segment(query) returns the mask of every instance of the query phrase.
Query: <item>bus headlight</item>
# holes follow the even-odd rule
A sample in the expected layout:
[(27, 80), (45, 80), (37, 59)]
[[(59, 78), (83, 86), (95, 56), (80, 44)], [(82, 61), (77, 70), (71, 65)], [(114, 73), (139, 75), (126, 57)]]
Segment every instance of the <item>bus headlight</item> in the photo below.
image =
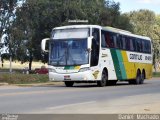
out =
[(82, 68), (78, 71), (81, 72), (82, 72), (90, 70), (90, 68), (88, 67), (84, 67), (86, 68)]
[(51, 68), (49, 68), (49, 72), (53, 72), (56, 73), (56, 70)]

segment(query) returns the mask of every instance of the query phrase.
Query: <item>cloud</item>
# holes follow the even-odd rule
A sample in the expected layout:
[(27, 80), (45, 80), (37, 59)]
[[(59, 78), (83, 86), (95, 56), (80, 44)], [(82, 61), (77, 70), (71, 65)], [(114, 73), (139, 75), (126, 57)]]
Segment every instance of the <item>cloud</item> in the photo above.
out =
[(154, 0), (150, 1), (152, 0), (137, 0), (139, 3), (149, 4)]
[(146, 4), (155, 5), (160, 5), (160, 0), (137, 0), (138, 3)]

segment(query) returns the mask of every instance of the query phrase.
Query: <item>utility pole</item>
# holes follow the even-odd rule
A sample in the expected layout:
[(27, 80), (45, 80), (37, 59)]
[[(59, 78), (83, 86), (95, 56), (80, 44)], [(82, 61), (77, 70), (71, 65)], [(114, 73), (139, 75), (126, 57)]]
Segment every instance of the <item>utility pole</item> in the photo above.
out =
[(12, 73), (12, 54), (10, 54), (10, 68), (9, 72)]
[(0, 64), (2, 64), (1, 54), (1, 50), (2, 44), (0, 39)]

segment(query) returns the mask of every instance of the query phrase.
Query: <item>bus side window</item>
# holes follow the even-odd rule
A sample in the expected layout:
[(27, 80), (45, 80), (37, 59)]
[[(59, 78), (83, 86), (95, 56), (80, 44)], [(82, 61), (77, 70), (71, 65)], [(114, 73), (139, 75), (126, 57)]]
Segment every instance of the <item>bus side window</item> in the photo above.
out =
[(119, 38), (118, 40), (119, 42), (119, 48), (122, 49), (123, 49), (123, 42), (122, 35), (119, 35), (118, 39)]
[(113, 48), (113, 42), (112, 35), (113, 34), (109, 33), (109, 47), (112, 48)]
[(114, 48), (118, 48), (117, 41), (117, 35), (115, 34), (113, 34), (113, 40)]
[(135, 40), (137, 41), (137, 52), (141, 52), (142, 50), (141, 51), (142, 47), (141, 40), (139, 39)]
[(146, 53), (145, 44), (145, 40), (142, 40), (142, 52), (145, 53)]
[(139, 52), (140, 51), (138, 39), (135, 39), (136, 51), (137, 52)]
[(108, 48), (112, 45), (109, 45), (112, 43), (109, 41), (111, 41), (110, 37), (110, 33), (108, 32), (104, 33), (106, 34), (106, 44)]
[(117, 34), (113, 33), (110, 33), (110, 48), (117, 48), (118, 47), (117, 44)]
[(149, 48), (148, 41), (145, 41), (145, 53), (150, 53), (148, 52), (149, 50), (148, 46)]
[(136, 43), (136, 39), (134, 37), (132, 40), (133, 47), (133, 51), (137, 51)]
[(115, 34), (116, 38), (115, 42), (116, 40), (116, 44), (115, 48), (121, 49), (121, 42), (119, 37), (120, 35), (119, 34)]
[(107, 46), (105, 34), (105, 31), (101, 31), (101, 47), (106, 48)]
[(139, 48), (139, 52), (142, 52), (142, 43), (141, 39), (138, 40)]
[(147, 41), (147, 47), (148, 45), (147, 53), (151, 53), (151, 42), (149, 41)]
[(127, 35), (125, 38), (126, 42), (126, 50), (130, 50), (130, 39)]
[(133, 38), (131, 36), (130, 41), (130, 50), (133, 51), (134, 51)]
[(121, 40), (122, 38), (122, 44), (123, 42), (122, 46), (122, 49), (126, 50), (126, 41), (124, 36), (122, 36)]

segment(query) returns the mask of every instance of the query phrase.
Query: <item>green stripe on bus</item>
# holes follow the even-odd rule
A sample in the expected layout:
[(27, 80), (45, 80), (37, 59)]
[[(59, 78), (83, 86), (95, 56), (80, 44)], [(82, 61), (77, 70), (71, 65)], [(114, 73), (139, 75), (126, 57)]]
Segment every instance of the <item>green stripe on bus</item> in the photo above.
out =
[(120, 50), (112, 49), (110, 49), (113, 61), (115, 70), (116, 71), (116, 75), (118, 80), (122, 80), (127, 78), (126, 72), (123, 62), (123, 58)]
[(113, 61), (115, 70), (116, 72), (117, 79), (122, 79), (122, 75), (121, 75), (119, 63), (117, 54), (115, 49), (110, 49)]
[(118, 58), (119, 62), (120, 70), (122, 77), (122, 79), (127, 79), (126, 70), (125, 69), (124, 62), (121, 51), (120, 50), (116, 50), (116, 51)]
[(66, 66), (65, 65), (64, 70), (70, 70), (74, 69), (74, 66)]

